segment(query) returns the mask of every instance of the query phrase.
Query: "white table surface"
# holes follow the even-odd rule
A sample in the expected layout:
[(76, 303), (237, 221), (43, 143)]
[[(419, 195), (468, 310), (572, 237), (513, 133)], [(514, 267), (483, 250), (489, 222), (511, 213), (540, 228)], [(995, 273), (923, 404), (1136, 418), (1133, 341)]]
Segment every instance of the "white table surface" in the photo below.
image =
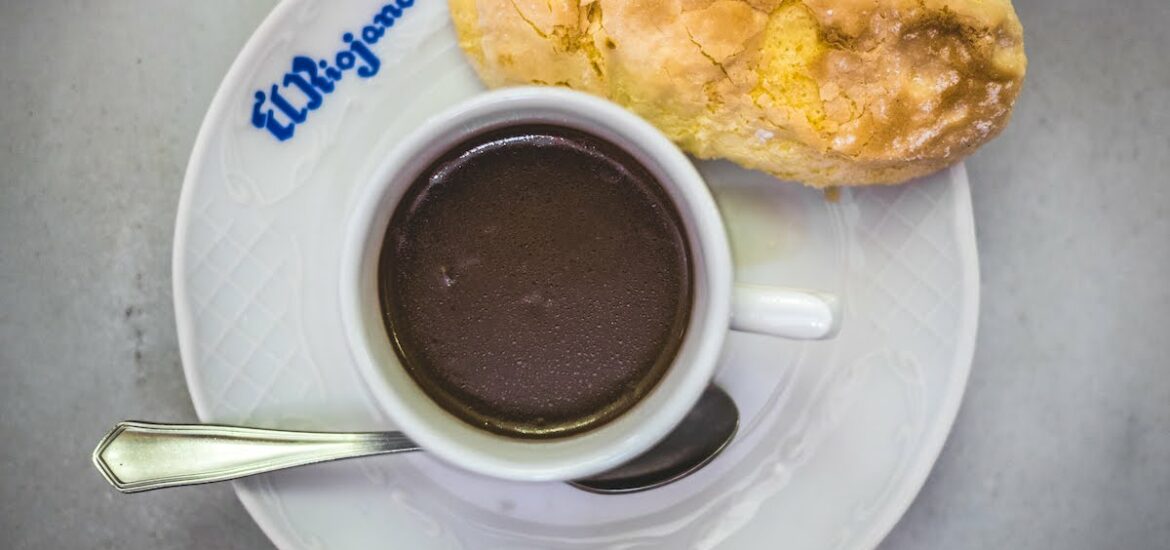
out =
[[(957, 424), (927, 485), (883, 547), (890, 549), (1170, 549), (1170, 0), (1016, 0), (1029, 40), (1030, 73), (1011, 128), (969, 161), (983, 273), (983, 310), (972, 379)], [(274, 2), (146, 0), (64, 1), (0, 0), (0, 548), (270, 548), (227, 486), (207, 486), (125, 497), (110, 491), (88, 460), (98, 437), (120, 418), (194, 421), (179, 362), (170, 293), (170, 258), (173, 224), (183, 171), (203, 113), (233, 57)]]

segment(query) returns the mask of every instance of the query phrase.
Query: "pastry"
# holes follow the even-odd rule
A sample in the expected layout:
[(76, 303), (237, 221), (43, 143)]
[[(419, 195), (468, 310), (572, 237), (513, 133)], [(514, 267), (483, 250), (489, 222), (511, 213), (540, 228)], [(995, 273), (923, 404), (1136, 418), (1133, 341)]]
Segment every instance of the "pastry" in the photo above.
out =
[(965, 157), (1003, 130), (1022, 84), (1026, 67), (1021, 24), (1008, 0), (448, 0), (460, 43), (481, 78), (491, 87), (528, 84), (564, 86), (609, 98), (646, 118), (687, 151), (700, 158), (728, 158), (744, 166), (817, 187), (897, 183), (936, 171)]

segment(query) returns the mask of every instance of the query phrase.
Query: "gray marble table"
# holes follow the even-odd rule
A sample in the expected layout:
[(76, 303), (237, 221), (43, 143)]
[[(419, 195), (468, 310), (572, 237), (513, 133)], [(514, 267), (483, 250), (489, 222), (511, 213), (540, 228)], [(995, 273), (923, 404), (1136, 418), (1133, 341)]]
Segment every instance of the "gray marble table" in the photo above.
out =
[[(1170, 0), (1016, 0), (1027, 33), (1031, 70), (1011, 128), (969, 162), (983, 271), (983, 310), (971, 382), (957, 424), (926, 487), (883, 546), (890, 549), (1168, 549), (1170, 543)], [(111, 492), (87, 460), (96, 438), (121, 417), (195, 420), (181, 373), (172, 313), (169, 263), (173, 223), (183, 171), (201, 118), (228, 65), (273, 1), (109, 0), (104, 2), (0, 0), (0, 481), (0, 548), (262, 548), (271, 546), (226, 486), (202, 487), (122, 498)]]

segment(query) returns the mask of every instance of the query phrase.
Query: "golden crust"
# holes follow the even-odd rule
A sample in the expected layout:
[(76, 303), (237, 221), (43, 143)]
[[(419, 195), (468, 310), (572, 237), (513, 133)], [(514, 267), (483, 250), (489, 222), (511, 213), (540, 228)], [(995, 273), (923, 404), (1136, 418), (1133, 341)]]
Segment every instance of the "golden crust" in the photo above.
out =
[(686, 150), (702, 158), (725, 157), (746, 166), (816, 186), (896, 183), (937, 170), (961, 159), (997, 134), (1007, 122), (1026, 70), (1022, 28), (1008, 0), (449, 0), (461, 45), (483, 80), (491, 87), (532, 83), (565, 86), (610, 98), (651, 121)]

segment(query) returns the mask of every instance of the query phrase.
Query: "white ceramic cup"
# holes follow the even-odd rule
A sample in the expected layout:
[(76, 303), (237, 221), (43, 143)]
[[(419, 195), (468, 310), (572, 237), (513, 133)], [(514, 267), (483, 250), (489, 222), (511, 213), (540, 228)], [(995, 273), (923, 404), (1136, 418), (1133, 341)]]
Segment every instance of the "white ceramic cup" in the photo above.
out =
[[(465, 469), (500, 478), (532, 481), (577, 479), (601, 472), (639, 455), (667, 434), (694, 405), (712, 379), (729, 328), (798, 339), (825, 339), (835, 335), (841, 315), (835, 297), (810, 291), (734, 284), (732, 261), (724, 225), (711, 193), (689, 159), (667, 138), (647, 122), (615, 104), (582, 93), (552, 88), (510, 88), (478, 95), (430, 119), (398, 144), (361, 191), (345, 237), (340, 283), (343, 316), (350, 349), (373, 395), (397, 427), (434, 455)], [(418, 174), (443, 153), (476, 134), (505, 126), (542, 123), (579, 129), (617, 144), (646, 166), (666, 189), (681, 215), (692, 259), (694, 292), (689, 324), (677, 355), (656, 388), (619, 418), (590, 431), (559, 439), (527, 439), (507, 437), (476, 428), (442, 409), (423, 392), (399, 362), (383, 322), (376, 280), (378, 262), (386, 229), (398, 202)]]

